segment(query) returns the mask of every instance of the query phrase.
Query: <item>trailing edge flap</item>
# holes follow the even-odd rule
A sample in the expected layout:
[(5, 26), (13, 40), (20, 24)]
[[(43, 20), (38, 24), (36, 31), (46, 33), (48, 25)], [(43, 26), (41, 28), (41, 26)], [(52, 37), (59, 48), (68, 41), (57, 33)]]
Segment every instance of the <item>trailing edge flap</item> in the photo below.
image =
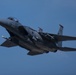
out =
[(7, 39), (7, 40), (0, 45), (0, 46), (9, 47), (18, 46), (16, 44)]
[(32, 55), (30, 56), (37, 55), (41, 54), (43, 53), (33, 51), (30, 51), (26, 54), (28, 55)]
[(76, 48), (64, 47), (58, 47), (57, 49), (61, 50), (62, 51), (76, 51)]
[(72, 40), (76, 40), (76, 37), (68, 36), (55, 34), (45, 33), (42, 34), (45, 35), (47, 34), (53, 36), (57, 38), (57, 41), (63, 41)]

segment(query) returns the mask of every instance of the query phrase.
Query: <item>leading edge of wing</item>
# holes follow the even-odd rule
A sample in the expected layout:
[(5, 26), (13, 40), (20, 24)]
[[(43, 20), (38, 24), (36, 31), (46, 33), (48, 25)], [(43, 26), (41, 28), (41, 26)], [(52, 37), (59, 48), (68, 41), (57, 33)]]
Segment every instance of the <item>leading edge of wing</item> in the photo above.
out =
[(55, 39), (56, 37), (58, 41), (63, 41), (72, 40), (76, 40), (76, 37), (68, 36), (63, 35), (51, 34), (47, 33), (50, 35), (55, 37)]

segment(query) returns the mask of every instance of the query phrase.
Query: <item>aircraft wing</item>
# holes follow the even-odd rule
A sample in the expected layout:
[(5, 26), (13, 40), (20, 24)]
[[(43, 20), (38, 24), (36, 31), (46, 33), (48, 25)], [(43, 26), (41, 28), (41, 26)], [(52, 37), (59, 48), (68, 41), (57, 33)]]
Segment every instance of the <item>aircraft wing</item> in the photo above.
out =
[[(57, 41), (63, 41), (72, 40), (76, 40), (76, 37), (69, 36), (61, 35), (53, 34), (47, 33), (43, 33), (44, 35), (49, 35), (55, 37), (53, 38), (57, 38)], [(48, 37), (49, 36), (47, 36), (47, 37)]]
[(9, 47), (18, 46), (16, 44), (12, 42), (7, 39), (7, 40), (0, 45), (0, 46)]
[(64, 47), (59, 47), (55, 48), (58, 49), (62, 51), (76, 51), (76, 48)]

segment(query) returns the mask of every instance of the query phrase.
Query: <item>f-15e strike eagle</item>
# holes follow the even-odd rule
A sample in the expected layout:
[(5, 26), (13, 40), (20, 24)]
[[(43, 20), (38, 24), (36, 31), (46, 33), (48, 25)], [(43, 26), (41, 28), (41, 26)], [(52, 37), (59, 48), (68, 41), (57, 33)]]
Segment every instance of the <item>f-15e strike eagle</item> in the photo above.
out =
[(31, 55), (35, 55), (51, 52), (57, 52), (57, 50), (66, 51), (76, 51), (76, 48), (62, 47), (62, 41), (72, 40), (76, 40), (76, 37), (68, 36), (64, 36), (63, 33), (63, 27), (61, 24), (58, 32), (58, 34), (54, 34), (42, 32), (44, 31), (40, 28), (39, 27), (39, 31), (37, 31), (27, 26), (23, 26), (19, 21), (12, 17), (8, 17), (7, 19), (0, 19), (0, 25), (6, 29), (10, 36), (11, 37), (7, 38), (3, 36), (2, 36), (5, 40), (6, 38), (6, 41), (0, 45), (1, 46), (8, 47), (19, 46), (28, 50), (29, 52), (26, 54)]

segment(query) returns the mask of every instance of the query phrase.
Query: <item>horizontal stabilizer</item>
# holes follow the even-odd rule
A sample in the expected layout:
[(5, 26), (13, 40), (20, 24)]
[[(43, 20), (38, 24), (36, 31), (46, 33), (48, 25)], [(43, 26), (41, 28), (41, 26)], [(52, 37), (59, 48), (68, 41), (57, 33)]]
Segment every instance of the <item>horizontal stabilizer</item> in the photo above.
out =
[(56, 49), (63, 51), (76, 51), (76, 48), (64, 47), (59, 47)]
[(57, 37), (57, 41), (63, 41), (72, 40), (76, 40), (76, 37), (68, 36), (55, 34), (43, 33), (45, 36), (47, 34), (55, 37), (56, 39)]
[(16, 44), (7, 39), (5, 42), (0, 45), (0, 46), (9, 47), (18, 46)]

